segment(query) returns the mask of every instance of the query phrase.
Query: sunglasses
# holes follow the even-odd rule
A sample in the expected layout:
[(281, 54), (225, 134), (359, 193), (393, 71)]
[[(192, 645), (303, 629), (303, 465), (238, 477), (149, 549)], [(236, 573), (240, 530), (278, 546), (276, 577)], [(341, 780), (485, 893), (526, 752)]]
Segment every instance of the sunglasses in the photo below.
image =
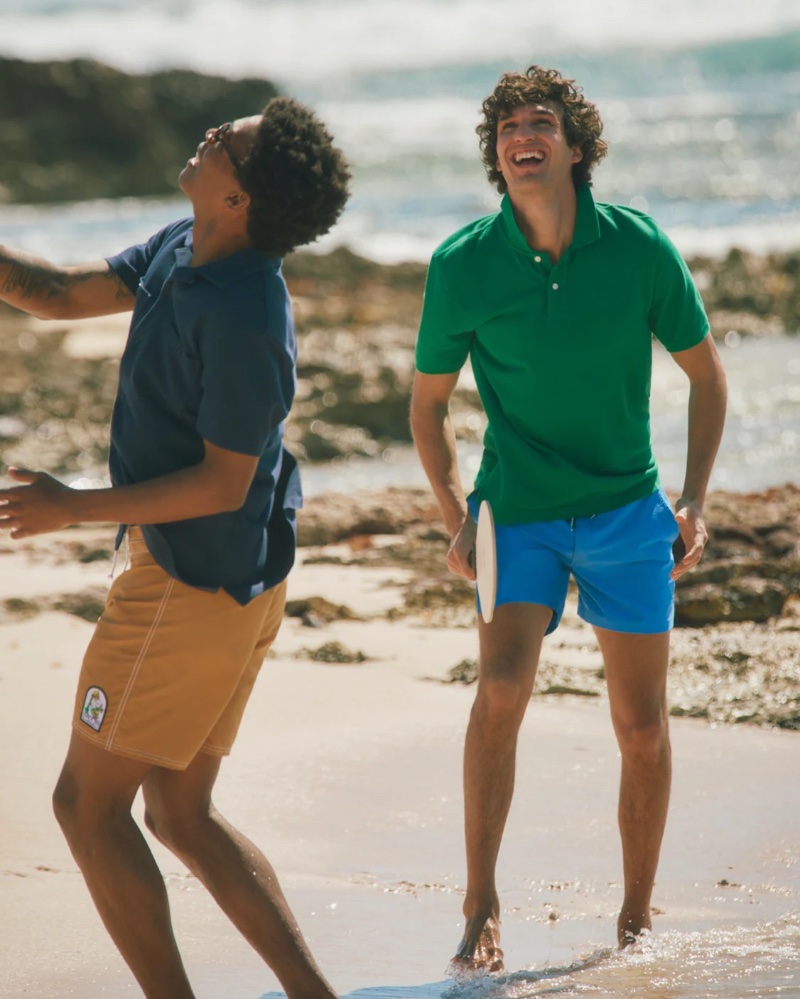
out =
[(221, 144), (235, 169), (238, 171), (242, 168), (242, 161), (238, 159), (231, 149), (228, 141), (226, 138), (230, 133), (232, 129), (232, 122), (227, 122), (218, 127), (208, 129), (205, 136), (206, 143), (210, 146)]

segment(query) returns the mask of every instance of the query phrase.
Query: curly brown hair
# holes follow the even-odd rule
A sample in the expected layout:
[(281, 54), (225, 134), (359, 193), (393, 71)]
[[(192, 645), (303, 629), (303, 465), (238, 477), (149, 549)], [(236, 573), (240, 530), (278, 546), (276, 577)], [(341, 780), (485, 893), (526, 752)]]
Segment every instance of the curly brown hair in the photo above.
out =
[(269, 101), (264, 110), (251, 151), (238, 169), (239, 180), (250, 197), (248, 213), (248, 233), (254, 246), (272, 255), (283, 256), (300, 246), (312, 242), (331, 228), (340, 215), (349, 196), (350, 169), (340, 149), (334, 146), (332, 137), (325, 126), (310, 109), (295, 100), (279, 97)]
[(565, 135), (568, 143), (581, 149), (582, 159), (571, 167), (575, 188), (591, 184), (591, 169), (608, 153), (607, 143), (600, 138), (603, 128), (603, 124), (595, 105), (584, 98), (582, 90), (573, 80), (565, 79), (558, 70), (532, 65), (524, 73), (510, 72), (503, 75), (492, 93), (482, 104), (483, 121), (475, 128), (480, 140), (481, 156), (489, 179), (503, 195), (508, 186), (497, 167), (497, 130), (499, 120), (521, 105), (547, 101), (553, 102), (561, 108)]

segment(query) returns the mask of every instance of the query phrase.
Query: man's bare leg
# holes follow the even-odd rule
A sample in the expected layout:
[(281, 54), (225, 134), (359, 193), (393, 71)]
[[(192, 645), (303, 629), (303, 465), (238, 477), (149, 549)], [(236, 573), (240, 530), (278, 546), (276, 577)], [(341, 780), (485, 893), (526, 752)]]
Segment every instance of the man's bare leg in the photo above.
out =
[(518, 731), (531, 697), (542, 640), (552, 617), (552, 609), (532, 604), (508, 604), (497, 608), (491, 625), (479, 620), (480, 661), (478, 688), (466, 735), (464, 761), (465, 829), (467, 864), (467, 890), (463, 910), (466, 921), (464, 935), (454, 958), (454, 965), (467, 969), (498, 971), (504, 969), (499, 930), (500, 912), (495, 880), (495, 869), (501, 841), (513, 794)]
[(624, 876), (624, 899), (618, 922), (618, 940), (620, 947), (630, 943), (642, 930), (651, 929), (650, 904), (667, 816), (671, 783), (671, 753), (666, 692), (666, 680), (669, 657), (669, 633), (650, 635), (626, 634), (595, 628), (604, 659), (613, 723), (622, 758), (618, 819), (622, 843)]
[(200, 753), (185, 772), (154, 769), (144, 782), (143, 791), (146, 808), (145, 821), (153, 833), (182, 860), (206, 887), (229, 918), (273, 970), (290, 999), (332, 999), (336, 995), (315, 964), (282, 892), (274, 871), (262, 853), (222, 817), (212, 803), (211, 794), (220, 766), (220, 759)]
[(54, 810), (105, 926), (148, 999), (194, 999), (173, 935), (166, 889), (157, 865), (130, 811), (133, 800), (150, 767), (101, 750), (74, 734), (53, 797)]

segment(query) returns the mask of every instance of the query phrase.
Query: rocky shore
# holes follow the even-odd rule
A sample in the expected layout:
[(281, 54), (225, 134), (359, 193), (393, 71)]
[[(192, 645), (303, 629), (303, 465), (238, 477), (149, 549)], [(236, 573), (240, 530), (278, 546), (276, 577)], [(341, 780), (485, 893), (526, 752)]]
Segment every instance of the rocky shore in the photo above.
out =
[(0, 57), (0, 129), (5, 139), (0, 165), (0, 202), (42, 203), (103, 198), (157, 196), (177, 192), (177, 177), (191, 151), (211, 124), (225, 122), (250, 110), (255, 114), (278, 90), (270, 81), (253, 79), (233, 80), (179, 69), (134, 76), (88, 59), (37, 63)]
[[(294, 579), (303, 581), (302, 596), (288, 600), (286, 614), (301, 631), (296, 656), (321, 664), (374, 664), (369, 640), (378, 624), (403, 636), (425, 630), (430, 651), (419, 650), (431, 682), (470, 685), (477, 679), (474, 585), (446, 571), (447, 538), (433, 497), (427, 490), (397, 488), (376, 492), (331, 494), (309, 500), (299, 517), (299, 547)], [(750, 495), (714, 493), (707, 504), (712, 539), (701, 567), (678, 583), (676, 620), (668, 685), (671, 715), (718, 723), (745, 724), (800, 731), (800, 559), (797, 543), (800, 522), (800, 487), (791, 486)], [(0, 536), (0, 578), (6, 569), (5, 593), (0, 598), (0, 626), (14, 625), (57, 612), (94, 623), (102, 610), (107, 586), (100, 585), (112, 560), (113, 527), (82, 527), (18, 543)], [(607, 699), (603, 662), (592, 629), (577, 617), (575, 591), (570, 594), (560, 628), (545, 641), (534, 697), (571, 702)], [(96, 581), (66, 589), (59, 582), (73, 566)], [(27, 567), (14, 586), (10, 565)], [(38, 567), (42, 581), (33, 588), (30, 573)]]
[[(800, 548), (800, 488), (791, 485), (755, 494), (716, 493), (706, 509), (712, 538), (703, 564), (678, 584), (672, 700), (674, 714), (800, 729)], [(413, 369), (413, 348), (425, 274), (424, 264), (380, 265), (341, 249), (325, 256), (297, 253), (285, 262), (294, 302), (299, 336), (298, 396), (286, 431), (290, 447), (305, 463), (358, 455), (375, 456), (395, 442), (409, 442), (408, 409)], [(47, 469), (60, 476), (96, 475), (106, 462), (108, 418), (116, 387), (117, 358), (125, 340), (125, 316), (85, 324), (44, 323), (5, 309), (0, 314), (0, 475), (7, 464)], [(446, 539), (432, 495), (424, 490), (391, 490), (310, 500), (299, 521), (301, 559), (340, 566), (367, 566), (400, 574), (402, 597), (386, 614), (430, 625), (470, 626), (474, 620), (473, 587), (446, 572)], [(721, 261), (693, 261), (716, 336), (771, 335), (800, 329), (800, 308), (794, 276), (800, 268), (800, 253), (755, 257), (735, 251)], [(602, 667), (591, 631), (579, 622), (572, 609), (559, 633), (566, 634), (564, 650), (543, 663), (538, 690), (557, 696), (604, 696)], [(477, 393), (467, 386), (457, 391), (452, 412), (459, 437), (479, 441), (485, 424)], [(311, 626), (332, 616), (348, 617), (346, 577), (340, 606), (321, 599), (289, 610)], [(64, 601), (56, 609), (95, 618), (103, 594)], [(14, 616), (38, 613), (48, 608), (6, 602), (1, 614)], [(452, 665), (454, 680), (474, 680), (474, 661)], [(105, 557), (108, 539), (68, 557)], [(324, 655), (346, 658), (358, 651), (330, 649)]]
[[(410, 441), (407, 413), (414, 367), (413, 351), (427, 266), (416, 262), (390, 266), (366, 260), (343, 248), (325, 256), (298, 252), (286, 261), (285, 270), (294, 299), (300, 337), (299, 390), (289, 433), (292, 445), (301, 457), (313, 461), (354, 454), (374, 456), (394, 441)], [(689, 261), (709, 315), (713, 335), (719, 340), (800, 332), (800, 251), (759, 255), (733, 249), (722, 259), (699, 257)], [(484, 431), (483, 411), (476, 391), (462, 384), (456, 389), (452, 413), (458, 438), (478, 442)]]
[[(341, 248), (325, 255), (300, 251), (286, 259), (285, 271), (292, 295), (299, 340), (298, 389), (286, 436), (300, 461), (322, 461), (354, 455), (373, 457), (396, 442), (410, 443), (408, 411), (414, 367), (414, 347), (427, 265), (413, 262), (384, 266)], [(116, 387), (116, 356), (121, 348), (118, 336), (108, 349), (74, 351), (71, 323), (40, 323), (0, 305), (0, 441), (7, 461), (50, 468), (60, 475), (104, 465), (106, 458), (107, 422)], [(700, 258), (690, 261), (705, 301), (716, 339), (795, 334), (800, 330), (800, 252), (758, 256), (733, 249), (723, 260)], [(480, 442), (485, 427), (483, 412), (476, 390), (463, 382), (456, 390), (452, 410), (456, 432), (461, 440)], [(120, 330), (119, 317), (108, 320), (108, 329)]]
[[(790, 485), (753, 494), (711, 493), (706, 507), (711, 539), (700, 567), (680, 580), (676, 590), (676, 624), (670, 680), (671, 713), (719, 722), (746, 722), (800, 730), (800, 486)], [(427, 490), (392, 489), (379, 492), (326, 496), (308, 501), (300, 519), (299, 534), (302, 561), (347, 566), (389, 567), (406, 573), (402, 604), (388, 612), (393, 617), (409, 617), (430, 627), (473, 626), (476, 601), (472, 585), (446, 571), (447, 540), (434, 498)], [(574, 592), (558, 634), (566, 635), (557, 652), (546, 650), (537, 683), (537, 695), (606, 696), (602, 663), (592, 631), (576, 617)], [(347, 604), (307, 603), (292, 610), (310, 625), (351, 613)], [(452, 682), (472, 683), (478, 675), (475, 659), (453, 665)]]

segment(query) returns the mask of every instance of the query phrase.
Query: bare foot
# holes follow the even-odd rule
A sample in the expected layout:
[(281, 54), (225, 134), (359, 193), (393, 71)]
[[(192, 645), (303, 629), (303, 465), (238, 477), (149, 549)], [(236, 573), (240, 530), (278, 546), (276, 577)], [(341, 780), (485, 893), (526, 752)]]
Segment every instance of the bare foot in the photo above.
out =
[(451, 963), (448, 970), (455, 974), (473, 971), (488, 973), (502, 972), (504, 968), (503, 953), (500, 942), (499, 919), (491, 917), (474, 917), (467, 920), (464, 936)]
[(636, 942), (642, 935), (651, 931), (652, 925), (649, 910), (645, 913), (631, 911), (623, 908), (618, 919), (617, 930), (619, 948), (623, 949)]

